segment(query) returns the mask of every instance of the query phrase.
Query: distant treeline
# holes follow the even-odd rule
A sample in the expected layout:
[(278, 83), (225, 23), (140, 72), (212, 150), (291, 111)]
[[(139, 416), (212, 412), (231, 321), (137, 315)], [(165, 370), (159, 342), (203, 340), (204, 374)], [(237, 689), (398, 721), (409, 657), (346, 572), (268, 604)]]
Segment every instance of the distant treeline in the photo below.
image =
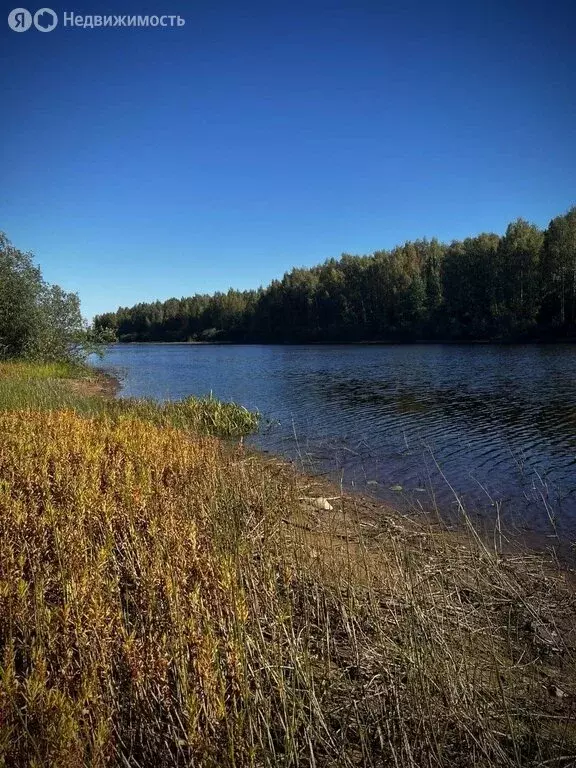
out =
[(435, 239), (410, 242), (392, 249), (363, 256), (346, 255), (311, 268), (296, 268), (265, 288), (195, 296), (140, 304), (95, 317), (95, 330), (112, 329), (120, 341), (136, 341), (331, 342), (385, 340), (484, 339), (488, 340), (576, 337), (576, 207), (552, 220), (545, 232), (521, 218), (509, 225), (504, 236), (485, 234), (446, 244)]

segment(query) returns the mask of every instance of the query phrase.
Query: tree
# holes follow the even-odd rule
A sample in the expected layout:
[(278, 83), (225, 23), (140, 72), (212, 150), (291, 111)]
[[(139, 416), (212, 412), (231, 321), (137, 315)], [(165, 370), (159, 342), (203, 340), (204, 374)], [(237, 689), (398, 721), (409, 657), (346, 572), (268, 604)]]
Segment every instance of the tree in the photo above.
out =
[(20, 357), (30, 348), (39, 318), (39, 298), (43, 289), (43, 283), (40, 271), (33, 263), (31, 254), (21, 252), (12, 245), (5, 234), (0, 231), (0, 354), (5, 357)]
[(48, 360), (62, 360), (68, 358), (81, 358), (83, 354), (82, 343), (85, 339), (85, 327), (80, 310), (80, 302), (77, 294), (65, 292), (59, 285), (43, 285), (38, 302), (39, 309), (36, 326), (27, 348), (27, 354), (35, 359)]
[(538, 274), (540, 259), (544, 238), (543, 232), (537, 227), (520, 218), (509, 225), (498, 247), (498, 278), (500, 319), (502, 330), (507, 333), (523, 333), (535, 326), (539, 307), (539, 295)]
[(443, 311), (445, 328), (450, 336), (458, 338), (490, 338), (495, 334), (497, 309), (496, 271), (497, 253), (500, 238), (494, 234), (482, 234), (473, 238), (468, 238), (461, 242), (455, 240), (449, 247), (443, 262), (442, 279), (444, 302)]
[(576, 207), (572, 207), (565, 215), (554, 218), (545, 233), (540, 275), (542, 284), (542, 320), (544, 324), (574, 330), (576, 323)]
[(5, 358), (21, 357), (48, 360), (79, 358), (82, 354), (81, 342), (85, 333), (85, 326), (81, 316), (78, 295), (63, 291), (59, 286), (47, 284), (43, 279), (39, 268), (35, 265), (31, 254), (21, 252), (12, 245), (4, 233), (0, 233), (0, 352)]
[(441, 306), (443, 297), (442, 292), (442, 277), (441, 270), (446, 248), (434, 238), (430, 241), (421, 241), (420, 246), (422, 262), (422, 268), (425, 290), (425, 317), (428, 333), (432, 335), (437, 331)]

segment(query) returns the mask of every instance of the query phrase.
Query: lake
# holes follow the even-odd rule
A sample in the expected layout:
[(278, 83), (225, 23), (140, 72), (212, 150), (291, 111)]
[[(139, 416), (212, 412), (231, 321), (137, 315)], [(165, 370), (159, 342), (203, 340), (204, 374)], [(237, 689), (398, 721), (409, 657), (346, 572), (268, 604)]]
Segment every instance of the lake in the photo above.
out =
[(470, 514), (492, 526), (498, 515), (507, 526), (548, 536), (557, 532), (562, 539), (576, 538), (576, 346), (572, 345), (314, 345), (187, 345), (133, 344), (112, 346), (98, 365), (122, 378), (121, 396), (149, 397), (161, 400), (208, 394), (258, 410), (266, 421), (260, 434), (249, 439), (259, 448), (289, 457), (309, 471), (326, 474), (352, 488), (378, 496), (404, 509), (429, 512), (437, 506), (445, 515), (456, 515), (458, 493)]

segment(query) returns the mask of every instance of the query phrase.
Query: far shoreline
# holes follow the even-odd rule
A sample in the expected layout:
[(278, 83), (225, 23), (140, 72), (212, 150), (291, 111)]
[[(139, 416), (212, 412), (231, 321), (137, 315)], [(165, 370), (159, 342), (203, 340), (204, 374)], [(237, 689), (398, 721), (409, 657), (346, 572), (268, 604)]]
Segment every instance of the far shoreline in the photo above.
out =
[(449, 346), (537, 346), (549, 346), (557, 344), (576, 345), (576, 338), (563, 338), (561, 339), (529, 339), (517, 340), (511, 339), (493, 340), (477, 339), (455, 340), (380, 340), (346, 341), (234, 341), (227, 340), (213, 341), (187, 341), (119, 340), (114, 342), (109, 346), (141, 344), (175, 346), (314, 346)]

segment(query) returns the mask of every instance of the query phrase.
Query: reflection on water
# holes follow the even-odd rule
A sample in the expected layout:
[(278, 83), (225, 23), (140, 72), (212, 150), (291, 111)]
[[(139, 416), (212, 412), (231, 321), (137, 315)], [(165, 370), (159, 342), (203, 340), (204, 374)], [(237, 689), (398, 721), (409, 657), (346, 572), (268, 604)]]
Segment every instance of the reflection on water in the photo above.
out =
[(572, 345), (530, 346), (442, 345), (373, 346), (257, 346), (119, 345), (110, 349), (103, 362), (104, 367), (121, 372), (124, 378), (122, 395), (173, 399), (212, 391), (217, 397), (257, 409), (273, 424), (252, 440), (258, 446), (300, 460), (310, 469), (335, 475), (345, 483), (386, 499), (430, 508), (435, 503), (448, 512), (455, 501), (450, 485), (462, 496), (469, 510), (491, 520), (497, 510), (510, 523), (548, 534), (553, 522), (562, 536), (576, 536), (576, 347)]

